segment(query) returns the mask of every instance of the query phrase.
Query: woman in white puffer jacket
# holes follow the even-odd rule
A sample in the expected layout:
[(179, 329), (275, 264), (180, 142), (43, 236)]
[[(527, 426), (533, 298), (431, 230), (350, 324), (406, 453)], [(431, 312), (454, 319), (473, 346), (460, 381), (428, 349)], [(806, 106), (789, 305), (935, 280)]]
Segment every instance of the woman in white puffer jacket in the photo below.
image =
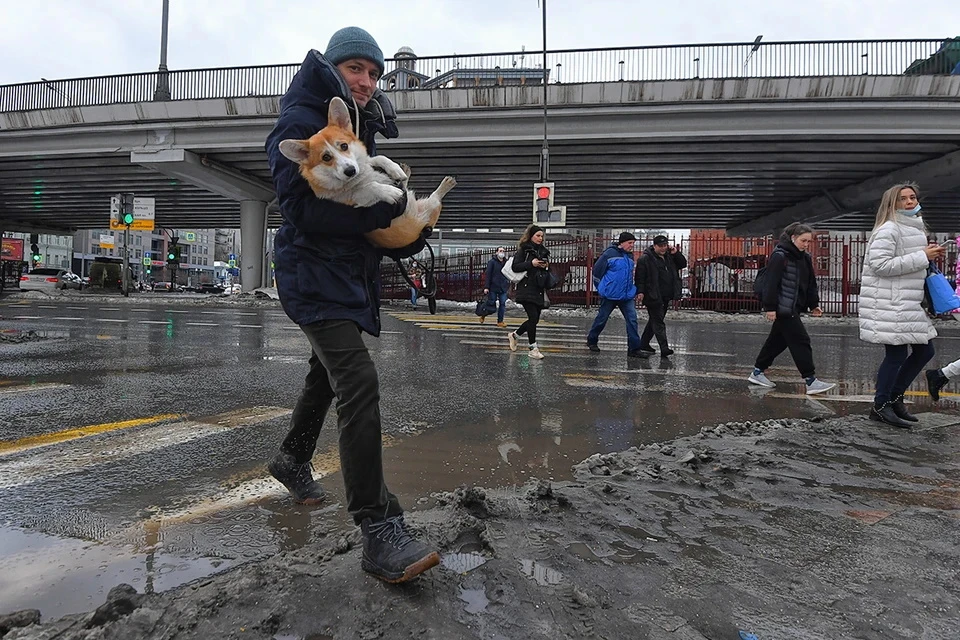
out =
[(886, 355), (878, 370), (874, 405), (869, 418), (899, 427), (908, 428), (918, 420), (908, 412), (903, 402), (903, 394), (934, 354), (933, 338), (938, 334), (921, 303), (924, 296), (924, 284), (929, 262), (943, 255), (944, 249), (935, 244), (928, 244), (925, 225), (919, 215), (918, 188), (912, 184), (901, 184), (888, 189), (883, 195), (864, 261), (859, 302), (860, 338), (865, 341), (885, 345)]

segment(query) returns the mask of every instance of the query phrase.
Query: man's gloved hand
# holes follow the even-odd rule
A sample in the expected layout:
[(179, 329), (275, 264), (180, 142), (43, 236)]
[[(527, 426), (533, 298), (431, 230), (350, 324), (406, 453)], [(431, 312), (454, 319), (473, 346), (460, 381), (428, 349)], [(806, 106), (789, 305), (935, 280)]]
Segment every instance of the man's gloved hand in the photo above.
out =
[(410, 257), (419, 253), (427, 245), (427, 240), (432, 234), (432, 227), (427, 226), (421, 231), (420, 238), (409, 245), (396, 249), (383, 249), (383, 254), (388, 257), (395, 259), (402, 259)]
[(388, 202), (380, 202), (368, 208), (369, 214), (369, 221), (368, 228), (364, 231), (371, 231), (375, 229), (381, 229), (390, 227), (393, 219), (400, 216), (405, 212), (408, 201), (408, 193), (404, 191), (402, 197), (395, 205)]

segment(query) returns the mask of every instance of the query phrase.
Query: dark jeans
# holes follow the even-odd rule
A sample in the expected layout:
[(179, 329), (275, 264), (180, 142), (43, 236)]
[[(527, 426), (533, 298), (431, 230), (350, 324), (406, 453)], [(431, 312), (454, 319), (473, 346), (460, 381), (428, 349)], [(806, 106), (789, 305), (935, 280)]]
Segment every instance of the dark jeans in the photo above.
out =
[(640, 348), (649, 349), (652, 337), (655, 335), (658, 341), (661, 351), (669, 349), (666, 331), (665, 318), (669, 301), (646, 304), (648, 312), (648, 320), (640, 339)]
[(891, 401), (899, 399), (935, 354), (935, 349), (932, 341), (927, 344), (911, 344), (912, 350), (908, 357), (908, 345), (885, 345), (885, 357), (878, 370), (876, 386), (875, 402), (878, 406)]
[(761, 370), (766, 370), (785, 349), (789, 348), (792, 357), (802, 377), (807, 378), (815, 376), (815, 369), (810, 338), (798, 314), (788, 317), (778, 316), (772, 325), (770, 333), (755, 362), (755, 367)]
[(357, 524), (367, 517), (377, 520), (399, 514), (403, 512), (396, 497), (387, 490), (383, 475), (378, 373), (362, 338), (359, 328), (353, 321), (331, 320), (300, 326), (311, 344), (310, 368), (291, 420), (291, 428), (280, 448), (294, 456), (299, 464), (312, 458), (327, 411), (335, 397), (338, 417), (340, 463), (346, 491), (347, 508)]
[(638, 324), (635, 305), (633, 299), (625, 300), (613, 300), (602, 298), (596, 318), (587, 336), (587, 344), (597, 344), (600, 334), (603, 330), (613, 310), (618, 308), (625, 319), (629, 351), (634, 351), (640, 349), (641, 341), (638, 331)]
[(497, 322), (500, 323), (504, 322), (505, 306), (508, 296), (508, 292), (495, 292), (491, 290), (488, 294), (488, 298), (491, 303), (496, 300), (498, 301), (497, 314)]
[(524, 335), (524, 333), (528, 333), (528, 341), (531, 345), (536, 343), (536, 333), (537, 325), (539, 321), (542, 309), (538, 305), (530, 303), (520, 303), (527, 314), (528, 318), (515, 332), (518, 336)]

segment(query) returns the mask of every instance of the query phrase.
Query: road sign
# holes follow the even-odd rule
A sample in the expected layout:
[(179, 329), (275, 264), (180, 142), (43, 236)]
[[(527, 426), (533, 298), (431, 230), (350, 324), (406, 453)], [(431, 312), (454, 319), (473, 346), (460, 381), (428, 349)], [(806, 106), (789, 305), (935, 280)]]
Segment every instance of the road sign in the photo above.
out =
[(111, 249), (115, 247), (113, 235), (107, 234), (100, 234), (99, 243), (100, 248), (109, 248)]
[[(155, 198), (134, 197), (134, 220), (130, 227), (131, 230), (154, 230), (155, 212)], [(110, 203), (110, 230), (122, 230), (127, 228), (116, 220), (120, 210), (120, 200), (118, 196), (111, 196)]]
[(229, 260), (228, 261), (228, 267), (232, 268), (236, 267), (236, 260), (232, 259), (231, 259)]
[(153, 261), (148, 257), (144, 257), (142, 260), (142, 264), (145, 266), (152, 266)]
[(183, 232), (180, 238), (181, 242), (196, 242), (196, 232)]

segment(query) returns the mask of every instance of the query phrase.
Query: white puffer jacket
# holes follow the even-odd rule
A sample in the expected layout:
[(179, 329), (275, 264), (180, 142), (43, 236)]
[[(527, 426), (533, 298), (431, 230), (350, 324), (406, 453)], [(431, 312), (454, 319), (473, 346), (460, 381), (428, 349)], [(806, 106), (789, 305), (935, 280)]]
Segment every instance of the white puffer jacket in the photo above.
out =
[(929, 262), (924, 250), (928, 243), (923, 221), (918, 217), (911, 217), (898, 214), (896, 221), (888, 221), (875, 230), (868, 245), (863, 267), (859, 303), (860, 338), (867, 342), (893, 345), (926, 344), (938, 334), (921, 304), (924, 294), (924, 283)]

